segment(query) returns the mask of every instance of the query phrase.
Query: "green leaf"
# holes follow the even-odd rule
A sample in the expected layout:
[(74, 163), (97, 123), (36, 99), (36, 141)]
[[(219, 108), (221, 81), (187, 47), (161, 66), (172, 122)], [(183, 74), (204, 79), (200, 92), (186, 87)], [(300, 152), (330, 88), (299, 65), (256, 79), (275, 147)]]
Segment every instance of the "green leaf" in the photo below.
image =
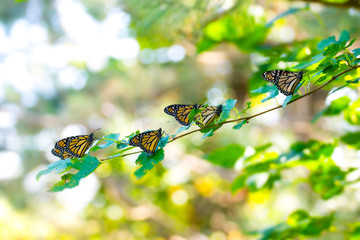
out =
[(141, 166), (135, 171), (134, 175), (139, 179), (146, 175), (147, 171), (151, 171), (149, 170), (153, 169), (154, 165), (157, 164), (164, 159), (164, 150), (162, 149), (160, 149), (153, 154), (154, 155), (149, 155), (144, 152), (141, 153), (138, 157), (136, 161), (136, 164)]
[(269, 96), (260, 101), (263, 102), (264, 102), (272, 98), (276, 97), (279, 93), (277, 87), (275, 85), (267, 86), (269, 85), (264, 85), (259, 88), (251, 91), (249, 92), (253, 93), (257, 93), (261, 94), (266, 93), (270, 93)]
[(338, 42), (339, 43), (345, 43), (349, 41), (350, 37), (350, 35), (348, 31), (344, 30), (343, 30), (340, 35)]
[(353, 132), (343, 135), (340, 139), (341, 141), (357, 149), (360, 149), (360, 132)]
[(209, 131), (205, 132), (205, 133), (202, 137), (201, 139), (205, 139), (204, 138), (213, 136), (214, 132), (213, 128), (212, 130), (211, 128)]
[(248, 176), (244, 174), (241, 175), (235, 178), (231, 185), (231, 191), (233, 194), (237, 192), (239, 190), (245, 187), (246, 185), (246, 180)]
[(216, 122), (222, 122), (226, 121), (229, 117), (230, 116), (230, 112), (234, 107), (237, 101), (236, 99), (228, 99), (225, 103), (222, 108), (222, 110), (219, 120)]
[(249, 91), (252, 93), (254, 93), (263, 94), (268, 92), (274, 88), (274, 86), (275, 86), (276, 89), (276, 86), (275, 85), (270, 86), (268, 85), (263, 85), (257, 89)]
[(345, 120), (351, 124), (356, 125), (360, 125), (360, 99), (358, 99), (349, 106), (349, 108), (344, 111), (344, 116)]
[(210, 162), (216, 165), (218, 165), (227, 168), (233, 168), (237, 160), (244, 154), (245, 150), (246, 149), (242, 146), (237, 144), (232, 144), (225, 147), (219, 148), (213, 151), (207, 156), (205, 158)]
[(158, 145), (159, 148), (164, 148), (168, 142), (170, 136), (168, 135), (166, 135), (162, 137), (159, 142)]
[(239, 130), (237, 129), (239, 129), (246, 123), (248, 122), (245, 120), (244, 120), (234, 126), (233, 129)]
[(101, 149), (103, 149), (108, 147), (117, 142), (120, 136), (120, 134), (118, 133), (112, 133), (114, 134), (110, 134), (104, 137), (105, 138), (109, 139), (110, 140), (105, 140), (105, 143), (104, 143), (100, 145), (96, 145)]
[(190, 125), (186, 126), (183, 126), (179, 128), (175, 135), (176, 135), (190, 128), (192, 126)]
[(328, 38), (320, 41), (317, 46), (318, 50), (320, 50), (320, 51), (324, 49), (330, 45), (336, 42), (335, 36), (332, 36)]
[(355, 49), (351, 50), (351, 53), (356, 57), (360, 55), (360, 48)]
[(285, 108), (286, 106), (291, 100), (293, 96), (294, 95), (290, 95), (286, 97), (282, 105), (282, 108)]
[(360, 239), (360, 222), (356, 222), (348, 224), (349, 229), (346, 231), (346, 235), (345, 239), (350, 240), (356, 240)]
[(348, 172), (343, 172), (340, 168), (334, 165), (326, 166), (320, 166), (316, 171), (312, 172), (310, 176), (309, 181), (315, 192), (321, 195), (322, 198), (326, 200), (331, 198), (342, 193), (346, 184), (345, 178)]
[(268, 101), (268, 100), (276, 97), (279, 93), (279, 92), (275, 85), (274, 84), (274, 88), (271, 88), (270, 92), (269, 90), (269, 95), (265, 98), (260, 101), (263, 102)]
[(210, 39), (206, 37), (204, 38), (202, 38), (196, 45), (198, 55), (199, 54), (212, 48), (219, 44), (219, 43)]
[(66, 170), (68, 167), (72, 166), (72, 164), (71, 159), (66, 159), (64, 160), (60, 160), (56, 162), (54, 162), (48, 165), (46, 170), (41, 171), (36, 175), (36, 179), (39, 180), (39, 178), (43, 175), (45, 175), (53, 172), (57, 174), (62, 172)]
[(119, 149), (123, 149), (127, 147), (129, 147), (129, 145), (127, 141), (123, 141), (119, 143), (115, 146)]
[(72, 175), (66, 174), (66, 175), (62, 177), (62, 180), (55, 184), (50, 190), (50, 191), (55, 192), (61, 191), (67, 188), (73, 188), (79, 185), (79, 183), (82, 179), (86, 177), (94, 171), (96, 170), (96, 169), (100, 164), (100, 163), (97, 158), (87, 155), (86, 157), (74, 162), (71, 167), (75, 169), (80, 170), (75, 174), (70, 174)]
[(247, 107), (239, 113), (242, 114), (246, 113), (247, 110), (251, 109), (251, 102), (247, 102)]
[(339, 90), (343, 89), (343, 88), (348, 86), (350, 84), (355, 84), (359, 83), (360, 79), (360, 78), (357, 78), (353, 80), (347, 80), (346, 83), (348, 84), (346, 84), (331, 91), (330, 91), (328, 95), (332, 94), (338, 91)]
[(321, 116), (334, 116), (340, 114), (344, 109), (348, 108), (349, 104), (351, 101), (349, 97), (345, 96), (343, 96), (331, 102), (329, 106), (317, 113), (313, 119), (312, 120), (313, 123), (317, 121)]
[(319, 62), (325, 58), (325, 56), (322, 53), (315, 55), (311, 60), (307, 61), (303, 61), (303, 62), (299, 64), (292, 68), (297, 69), (304, 69), (314, 64)]
[(262, 234), (261, 240), (274, 240), (297, 239), (303, 239), (306, 237), (312, 236), (313, 237), (321, 235), (323, 231), (329, 230), (332, 225), (334, 218), (334, 214), (322, 217), (311, 217), (306, 211), (302, 210), (297, 210), (290, 215), (286, 223), (281, 223), (272, 227), (262, 230), (255, 232)]

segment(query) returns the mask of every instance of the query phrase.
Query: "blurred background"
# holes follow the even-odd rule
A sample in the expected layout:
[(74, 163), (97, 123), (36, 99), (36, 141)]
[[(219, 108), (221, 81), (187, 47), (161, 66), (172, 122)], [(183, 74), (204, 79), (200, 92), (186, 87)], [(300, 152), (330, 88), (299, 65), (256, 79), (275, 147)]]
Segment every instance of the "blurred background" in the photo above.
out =
[[(61, 176), (54, 174), (46, 175), (36, 182), (35, 175), (50, 163), (59, 160), (50, 153), (55, 142), (64, 137), (89, 133), (98, 128), (103, 128), (97, 134), (121, 133), (121, 138), (137, 130), (144, 131), (161, 127), (169, 134), (174, 134), (180, 125), (163, 112), (163, 108), (174, 103), (198, 103), (207, 99), (211, 105), (224, 103), (228, 98), (238, 99), (237, 110), (243, 110), (250, 98), (249, 91), (262, 86), (261, 71), (277, 68), (288, 68), (310, 55), (320, 40), (348, 29), (352, 37), (359, 37), (360, 10), (358, 1), (278, 1), (188, 0), (184, 1), (136, 0), (32, 0), (24, 1), (2, 0), (0, 6), (0, 161), (0, 239), (113, 239), (228, 240), (258, 239), (248, 233), (274, 225), (286, 220), (287, 216), (296, 209), (305, 209), (316, 215), (326, 214), (341, 208), (337, 221), (358, 221), (360, 190), (355, 186), (347, 188), (342, 195), (327, 201), (320, 199), (305, 182), (293, 182), (294, 177), (306, 177), (308, 173), (304, 168), (295, 168), (284, 173), (283, 179), (272, 188), (250, 193), (244, 189), (231, 195), (230, 184), (241, 170), (241, 159), (231, 170), (212, 164), (203, 157), (213, 149), (235, 143), (245, 147), (245, 157), (254, 153), (256, 147), (271, 143), (271, 152), (287, 152), (292, 142), (313, 139), (325, 141), (341, 136), (344, 131), (358, 128), (347, 123), (341, 117), (323, 118), (312, 125), (311, 118), (335, 98), (347, 95), (353, 100), (359, 99), (359, 90), (345, 88), (326, 98), (328, 91), (321, 91), (287, 107), (255, 118), (238, 131), (227, 125), (222, 128), (211, 138), (201, 139), (202, 134), (193, 134), (167, 145), (163, 162), (138, 181), (134, 176), (136, 154), (102, 165), (75, 188), (55, 193), (47, 191)], [(346, 147), (336, 148), (332, 157), (340, 165), (350, 165), (360, 158), (360, 152)], [(237, 29), (224, 29), (237, 36), (238, 42), (228, 43), (225, 35), (213, 35), (219, 19), (232, 22)], [(256, 113), (277, 105), (276, 101), (260, 102), (262, 98), (254, 97), (251, 102), (258, 104), (246, 113)], [(335, 232), (322, 235), (320, 239), (342, 239)], [(116, 153), (116, 148), (95, 154), (100, 158)], [(272, 20), (290, 9), (294, 10), (288, 15)], [(283, 97), (278, 95), (278, 102), (283, 101)], [(360, 47), (357, 41), (353, 48)]]

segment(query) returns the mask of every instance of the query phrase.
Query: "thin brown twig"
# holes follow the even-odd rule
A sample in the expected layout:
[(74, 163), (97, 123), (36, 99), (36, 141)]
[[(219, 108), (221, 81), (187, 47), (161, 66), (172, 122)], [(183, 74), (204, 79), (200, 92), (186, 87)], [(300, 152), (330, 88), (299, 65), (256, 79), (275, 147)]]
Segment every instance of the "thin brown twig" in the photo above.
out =
[[(191, 134), (197, 132), (218, 126), (221, 126), (226, 124), (235, 122), (239, 122), (243, 120), (247, 121), (253, 118), (264, 114), (277, 109), (282, 108), (283, 105), (279, 105), (279, 106), (272, 108), (256, 114), (249, 116), (227, 121), (209, 126), (194, 130), (175, 137), (168, 141), (168, 143), (172, 142), (176, 140)], [(312, 94), (318, 91), (324, 87), (332, 82), (340, 76), (341, 76), (347, 73), (360, 67), (360, 65), (357, 65), (346, 70), (332, 77), (330, 80), (311, 91), (295, 99), (288, 102), (287, 105), (288, 105), (303, 98)], [(105, 162), (108, 160), (120, 157), (124, 157), (130, 155), (131, 155), (143, 152), (141, 151), (136, 151), (138, 152), (134, 152), (118, 156), (110, 157), (102, 160)]]

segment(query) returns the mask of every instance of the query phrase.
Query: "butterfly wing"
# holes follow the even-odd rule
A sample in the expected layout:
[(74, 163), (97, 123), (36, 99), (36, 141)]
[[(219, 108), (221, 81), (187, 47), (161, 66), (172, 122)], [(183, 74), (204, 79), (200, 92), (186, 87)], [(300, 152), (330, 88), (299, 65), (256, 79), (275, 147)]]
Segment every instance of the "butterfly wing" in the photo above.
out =
[(71, 158), (69, 159), (73, 158), (70, 153), (69, 153), (66, 151), (64, 151), (62, 155), (62, 159), (64, 159)]
[(212, 123), (213, 123), (214, 120), (219, 117), (222, 111), (222, 105), (218, 105), (220, 106), (207, 106), (194, 118), (197, 120), (196, 123), (198, 126), (203, 127)]
[(170, 105), (165, 108), (164, 111), (166, 113), (169, 115), (174, 116), (177, 121), (181, 124), (185, 126), (187, 126), (190, 124), (189, 115), (192, 109), (196, 108), (197, 110), (198, 106), (197, 104), (193, 105), (177, 104), (173, 104), (175, 105)]
[(66, 151), (73, 157), (75, 157), (80, 158), (86, 151), (91, 145), (94, 139), (94, 137), (93, 133), (89, 135), (84, 135), (69, 137), (67, 143)]
[(302, 76), (303, 72), (297, 72), (283, 71), (279, 77), (276, 83), (275, 83), (279, 90), (281, 92), (285, 95), (288, 96), (293, 94), (300, 81), (302, 80)]
[(52, 154), (62, 159), (63, 160), (68, 158), (72, 158), (72, 157), (68, 152), (63, 149), (61, 149), (53, 148), (51, 151)]
[(54, 146), (55, 149), (63, 150), (66, 149), (67, 145), (67, 142), (69, 138), (66, 138), (62, 139), (56, 142)]
[(139, 146), (140, 142), (140, 138), (141, 134), (137, 134), (139, 135), (136, 135), (129, 140), (129, 145), (134, 146)]
[(51, 153), (55, 156), (60, 158), (63, 159), (63, 153), (62, 155), (63, 152), (64, 151), (56, 148), (53, 148), (51, 151)]
[(273, 70), (265, 72), (262, 74), (262, 78), (267, 81), (272, 83), (276, 83), (278, 78), (282, 74), (283, 70)]
[(162, 136), (162, 132), (161, 128), (158, 130), (156, 130), (144, 132), (137, 135), (131, 138), (129, 142), (129, 145), (136, 146), (140, 147), (143, 151), (149, 154), (151, 154), (155, 153), (156, 150), (160, 140)]
[(162, 132), (161, 134), (161, 129), (158, 129), (160, 130), (148, 132), (142, 136), (140, 146), (146, 153), (151, 154), (155, 153), (156, 150), (159, 142), (161, 138)]

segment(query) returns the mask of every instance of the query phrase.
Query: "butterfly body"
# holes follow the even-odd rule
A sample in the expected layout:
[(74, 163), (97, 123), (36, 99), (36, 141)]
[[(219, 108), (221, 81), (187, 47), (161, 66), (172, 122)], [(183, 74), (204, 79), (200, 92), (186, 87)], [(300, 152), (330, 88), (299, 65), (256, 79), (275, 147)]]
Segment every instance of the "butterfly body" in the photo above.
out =
[(263, 73), (262, 76), (263, 79), (276, 85), (280, 92), (287, 96), (292, 95), (294, 92), (300, 81), (302, 80), (303, 76), (303, 71), (298, 72), (294, 72), (283, 70), (272, 70)]
[(187, 126), (191, 124), (189, 117), (190, 113), (193, 109), (198, 110), (202, 110), (193, 118), (196, 120), (195, 122), (198, 126), (203, 127), (209, 124), (210, 124), (221, 114), (222, 110), (222, 105), (216, 106), (206, 106), (194, 104), (195, 105), (179, 104), (168, 105), (165, 109), (164, 107), (164, 112), (171, 116), (175, 117), (176, 120), (182, 125)]
[(95, 139), (93, 132), (89, 135), (81, 135), (68, 137), (60, 140), (55, 143), (54, 147), (51, 152), (54, 155), (61, 158), (61, 159), (70, 158), (74, 158), (74, 157), (78, 158), (82, 157), (92, 144)]
[(136, 135), (129, 140), (129, 145), (134, 146), (140, 147), (143, 151), (151, 155), (155, 153), (157, 149), (159, 143), (162, 136), (162, 130), (160, 127), (158, 130), (154, 130), (143, 132), (139, 134)]

